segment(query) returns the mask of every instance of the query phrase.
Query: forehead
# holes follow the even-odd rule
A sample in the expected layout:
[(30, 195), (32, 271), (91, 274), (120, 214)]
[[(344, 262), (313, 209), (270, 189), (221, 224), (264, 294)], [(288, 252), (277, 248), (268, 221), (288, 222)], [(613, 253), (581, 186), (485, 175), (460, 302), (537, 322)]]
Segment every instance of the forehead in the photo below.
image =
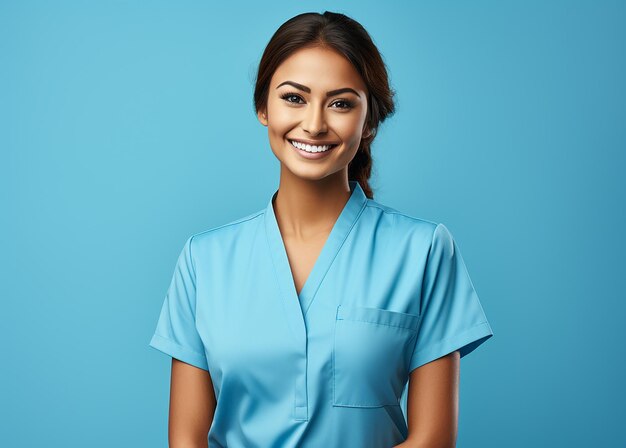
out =
[(349, 61), (344, 56), (333, 50), (317, 47), (299, 50), (281, 63), (272, 77), (271, 88), (275, 89), (277, 85), (287, 80), (298, 82), (311, 88), (312, 94), (318, 91), (323, 92), (337, 88), (346, 87), (352, 87), (356, 90), (366, 92), (366, 87), (364, 81)]

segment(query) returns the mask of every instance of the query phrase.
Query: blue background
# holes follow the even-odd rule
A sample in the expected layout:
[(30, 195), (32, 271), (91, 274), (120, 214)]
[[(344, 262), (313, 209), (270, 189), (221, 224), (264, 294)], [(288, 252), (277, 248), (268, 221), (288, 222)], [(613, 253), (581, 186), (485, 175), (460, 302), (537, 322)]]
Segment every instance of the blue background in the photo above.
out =
[(148, 347), (179, 251), (189, 235), (263, 209), (278, 184), (279, 164), (270, 150), (266, 129), (257, 120), (252, 107), (253, 78), (264, 47), (278, 25), (300, 12), (332, 10), (347, 14), (364, 24), (385, 58), (397, 96), (397, 114), (384, 124), (374, 144), (375, 171), (371, 180), (377, 200), (414, 216), (445, 223), (456, 239), (496, 336), (462, 361), (458, 447), (549, 447), (626, 446), (623, 424), (626, 325), (624, 208), (626, 4), (618, 1), (430, 2), (254, 2), (162, 1), (0, 1), (0, 78), (1, 296), (0, 441), (10, 447), (166, 447), (170, 359)]

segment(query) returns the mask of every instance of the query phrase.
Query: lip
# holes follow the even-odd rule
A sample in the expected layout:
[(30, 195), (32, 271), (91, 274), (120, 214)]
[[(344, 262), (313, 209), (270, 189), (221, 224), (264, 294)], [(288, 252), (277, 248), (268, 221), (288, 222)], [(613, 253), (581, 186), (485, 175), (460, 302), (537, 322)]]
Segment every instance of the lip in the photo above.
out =
[[(287, 139), (288, 145), (301, 157), (305, 159), (312, 160), (316, 160), (323, 159), (327, 157), (340, 145), (334, 143), (334, 146), (327, 150), (322, 152), (312, 153), (295, 147), (291, 142), (292, 139)], [(298, 139), (294, 141), (299, 141)]]
[(287, 138), (287, 140), (294, 141), (305, 144), (316, 146), (335, 145), (339, 145), (338, 144), (337, 142), (325, 141), (327, 142), (321, 141), (312, 141), (304, 139), (301, 139)]

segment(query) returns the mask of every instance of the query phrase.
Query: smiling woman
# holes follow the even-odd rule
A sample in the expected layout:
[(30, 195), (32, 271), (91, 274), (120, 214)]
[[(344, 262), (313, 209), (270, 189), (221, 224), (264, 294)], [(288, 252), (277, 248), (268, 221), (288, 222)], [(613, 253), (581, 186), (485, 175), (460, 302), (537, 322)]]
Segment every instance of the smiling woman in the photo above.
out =
[[(368, 97), (367, 85), (353, 65), (340, 53), (327, 47), (314, 46), (300, 49), (284, 60), (276, 69), (269, 83), (269, 94), (267, 100), (257, 111), (259, 119), (268, 129), (271, 147), (281, 166), (297, 177), (314, 180), (325, 178), (349, 165), (359, 149), (363, 136), (367, 131)], [(324, 163), (306, 163), (301, 159), (314, 160), (324, 159)], [(362, 183), (367, 187), (367, 176), (363, 176)], [(370, 151), (363, 144), (362, 151)]]
[[(347, 167), (347, 178), (358, 181), (368, 198), (374, 198), (369, 182), (372, 167), (371, 146), (380, 124), (395, 112), (394, 91), (389, 84), (388, 75), (383, 59), (366, 30), (357, 22), (347, 16), (326, 11), (323, 15), (312, 13), (298, 15), (284, 23), (272, 37), (266, 48), (260, 63), (254, 96), (254, 110), (262, 124), (267, 125), (271, 148), (281, 163), (281, 168), (299, 177), (320, 180)], [(296, 141), (313, 146), (331, 144), (337, 145), (326, 153), (297, 146), (298, 151), (284, 142)], [(325, 161), (314, 164), (303, 162), (302, 158)]]
[[(301, 178), (320, 179), (336, 172), (349, 165), (358, 150), (367, 125), (366, 120), (368, 108), (366, 84), (351, 63), (335, 51), (320, 46), (301, 49), (282, 62), (271, 79), (267, 104), (257, 112), (262, 123), (268, 127), (270, 143), (275, 155), (289, 172)], [(302, 158), (309, 160), (326, 159), (324, 163), (303, 163)], [(337, 84), (344, 87), (334, 88)]]
[[(264, 208), (242, 218), (190, 236), (181, 251), (150, 346), (172, 356), (170, 415), (170, 446), (207, 446), (214, 447), (371, 447), (454, 446), (456, 437), (459, 360), (493, 335), (456, 243), (444, 224), (413, 217), (375, 201), (369, 182), (372, 165), (371, 146), (380, 124), (394, 112), (393, 94), (381, 55), (362, 25), (342, 14), (327, 12), (301, 14), (285, 22), (270, 39), (260, 63), (254, 95), (254, 109), (260, 123), (267, 127), (270, 148), (280, 164), (279, 188), (272, 194)], [(401, 406), (401, 396), (408, 392), (408, 406)]]

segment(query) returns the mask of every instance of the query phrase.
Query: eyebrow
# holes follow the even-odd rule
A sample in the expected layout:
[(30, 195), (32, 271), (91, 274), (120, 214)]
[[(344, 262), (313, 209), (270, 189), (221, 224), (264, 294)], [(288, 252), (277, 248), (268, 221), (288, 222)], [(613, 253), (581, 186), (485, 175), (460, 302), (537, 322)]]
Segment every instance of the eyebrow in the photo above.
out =
[[(326, 92), (326, 97), (328, 97), (340, 94), (340, 93), (349, 92), (353, 93), (359, 97), (362, 97), (357, 91), (353, 89), (348, 87), (338, 89)], [(306, 92), (311, 94), (311, 89), (308, 87), (298, 83), (291, 81), (285, 81), (277, 86), (276, 89), (284, 85), (288, 84), (298, 89)]]

